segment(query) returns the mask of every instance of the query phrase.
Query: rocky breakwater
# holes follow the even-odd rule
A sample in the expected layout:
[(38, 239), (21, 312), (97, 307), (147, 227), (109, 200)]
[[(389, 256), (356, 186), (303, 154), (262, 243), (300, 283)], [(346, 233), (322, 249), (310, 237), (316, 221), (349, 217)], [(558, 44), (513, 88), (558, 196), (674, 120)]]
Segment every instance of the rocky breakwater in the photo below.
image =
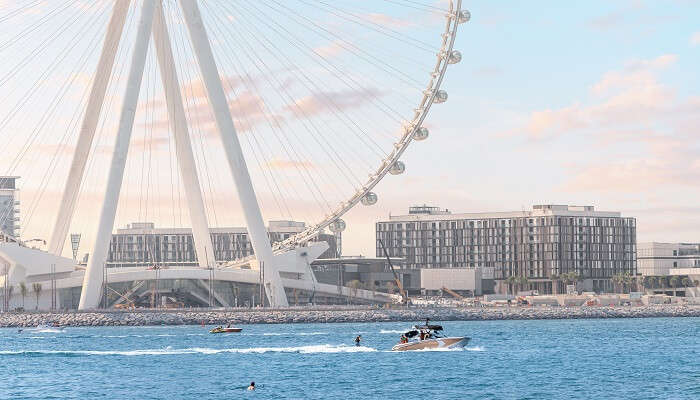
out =
[(523, 320), (550, 319), (677, 317), (700, 317), (700, 305), (651, 305), (638, 307), (507, 307), (481, 308), (474, 307), (454, 308), (418, 308), (396, 309), (348, 308), (328, 308), (271, 310), (267, 309), (238, 309), (211, 311), (206, 310), (192, 311), (177, 310), (163, 311), (68, 312), (46, 313), (41, 312), (0, 314), (0, 327), (33, 327), (57, 323), (62, 326), (122, 326), (224, 324), (228, 323), (243, 324), (321, 323), (383, 322), (402, 321), (411, 322), (422, 321), (427, 317), (434, 321)]

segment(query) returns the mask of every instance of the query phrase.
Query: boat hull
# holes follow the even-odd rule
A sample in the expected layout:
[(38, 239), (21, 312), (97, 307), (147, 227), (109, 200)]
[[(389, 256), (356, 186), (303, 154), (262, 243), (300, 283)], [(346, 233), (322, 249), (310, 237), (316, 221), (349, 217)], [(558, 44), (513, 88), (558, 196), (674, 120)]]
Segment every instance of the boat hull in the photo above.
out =
[(221, 329), (214, 329), (209, 332), (213, 334), (224, 333), (234, 333), (241, 332), (242, 330), (242, 328), (225, 328)]
[(393, 347), (391, 351), (408, 351), (432, 349), (452, 349), (465, 347), (471, 338), (465, 337), (449, 337), (447, 338), (429, 339), (425, 340), (398, 344)]

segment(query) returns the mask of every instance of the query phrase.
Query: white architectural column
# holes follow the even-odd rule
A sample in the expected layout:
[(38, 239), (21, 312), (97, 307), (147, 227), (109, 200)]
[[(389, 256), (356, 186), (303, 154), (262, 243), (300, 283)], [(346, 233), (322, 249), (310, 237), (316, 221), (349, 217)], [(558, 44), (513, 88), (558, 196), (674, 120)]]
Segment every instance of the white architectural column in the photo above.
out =
[(61, 255), (73, 215), (84, 171), (104, 101), (106, 89), (110, 79), (116, 54), (123, 30), (125, 20), (131, 0), (116, 0), (106, 34), (101, 54), (88, 100), (71, 166), (62, 197), (58, 213), (49, 242), (49, 253)]
[(288, 302), (278, 269), (274, 262), (274, 258), (270, 242), (261, 213), (231, 115), (207, 34), (196, 0), (182, 0), (180, 4), (182, 8), (185, 20), (205, 85), (209, 102), (213, 109), (217, 125), (232, 174), (246, 222), (251, 241), (257, 260), (264, 264), (265, 289), (270, 305), (274, 307), (288, 306)]
[(153, 37), (155, 44), (166, 101), (170, 124), (174, 136), (176, 147), (176, 154), (183, 182), (191, 220), (194, 240), (199, 266), (208, 269), (215, 260), (202, 194), (194, 157), (184, 108), (174, 59), (170, 40), (163, 13), (162, 0), (157, 0), (154, 17), (153, 28)]
[(100, 300), (106, 259), (115, 219), (119, 195), (121, 187), (134, 120), (152, 28), (155, 0), (142, 0), (141, 13), (130, 69), (117, 132), (117, 136), (108, 177), (107, 188), (99, 222), (97, 235), (89, 260), (85, 274), (79, 305), (79, 310), (92, 309), (98, 307)]

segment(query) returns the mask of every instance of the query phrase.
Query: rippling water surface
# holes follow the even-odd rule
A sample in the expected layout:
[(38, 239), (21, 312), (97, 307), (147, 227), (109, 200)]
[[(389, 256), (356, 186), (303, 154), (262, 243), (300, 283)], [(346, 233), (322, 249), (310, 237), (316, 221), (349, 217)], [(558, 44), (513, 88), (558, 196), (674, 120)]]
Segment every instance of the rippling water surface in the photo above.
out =
[[(450, 322), (443, 323), (449, 335), (469, 335), (473, 340), (463, 351), (388, 352), (408, 323), (249, 325), (239, 334), (208, 335), (207, 328), (193, 326), (68, 328), (63, 332), (51, 330), (18, 332), (14, 329), (0, 329), (0, 398), (141, 398), (145, 399), (202, 398), (346, 398), (367, 399), (379, 398), (594, 399), (700, 399), (700, 318), (660, 318), (652, 319)], [(260, 388), (252, 394), (244, 389), (250, 381), (256, 381)], [(364, 338), (362, 347), (353, 346), (353, 339), (359, 333)]]

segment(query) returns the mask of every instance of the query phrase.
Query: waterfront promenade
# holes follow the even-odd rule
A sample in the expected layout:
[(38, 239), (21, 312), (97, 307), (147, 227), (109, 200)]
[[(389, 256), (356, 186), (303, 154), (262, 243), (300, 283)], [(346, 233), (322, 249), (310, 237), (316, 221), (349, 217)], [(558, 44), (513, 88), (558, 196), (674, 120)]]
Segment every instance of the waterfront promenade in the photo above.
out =
[(44, 324), (58, 323), (62, 326), (129, 326), (223, 324), (229, 323), (244, 324), (331, 323), (422, 321), (426, 318), (436, 321), (522, 320), (551, 319), (647, 318), (660, 317), (700, 317), (700, 305), (686, 305), (664, 304), (665, 305), (594, 307), (488, 307), (422, 308), (382, 309), (362, 307), (328, 307), (273, 309), (177, 310), (146, 310), (90, 312), (42, 312), (8, 313), (0, 314), (0, 327), (32, 327)]

